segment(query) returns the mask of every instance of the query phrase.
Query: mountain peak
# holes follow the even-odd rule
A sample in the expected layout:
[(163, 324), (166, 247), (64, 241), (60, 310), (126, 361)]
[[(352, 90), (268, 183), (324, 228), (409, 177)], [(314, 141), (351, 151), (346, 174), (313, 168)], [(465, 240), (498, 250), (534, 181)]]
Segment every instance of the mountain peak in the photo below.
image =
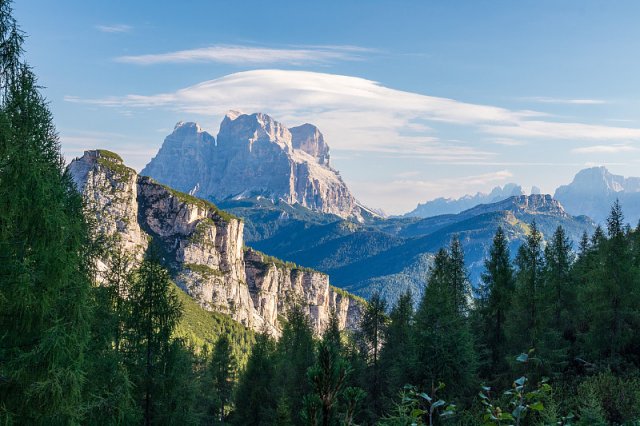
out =
[(194, 122), (188, 122), (180, 121), (175, 124), (173, 132), (175, 132), (173, 133), (182, 131), (199, 133), (203, 131), (202, 130), (198, 123)]
[(319, 164), (329, 166), (330, 155), (329, 154), (329, 146), (325, 143), (323, 134), (320, 131), (316, 126), (308, 123), (295, 127), (289, 129), (292, 136), (292, 148), (301, 150), (316, 158), (317, 158)]
[[(283, 201), (291, 205), (297, 204), (316, 211), (360, 219), (369, 213), (357, 203), (338, 173), (329, 166), (329, 148), (318, 128), (308, 123), (291, 129), (264, 113), (247, 114), (236, 111), (229, 111), (221, 122), (219, 132), (216, 138), (206, 133), (176, 131), (167, 137), (158, 154), (142, 172), (158, 181), (188, 193), (217, 202), (259, 196), (276, 201)], [(188, 125), (183, 123), (179, 129)]]
[(603, 223), (609, 213), (611, 205), (617, 200), (621, 201), (627, 220), (634, 224), (640, 217), (640, 177), (626, 177), (610, 173), (604, 165), (580, 170), (570, 184), (557, 187), (554, 197), (560, 201), (566, 207), (568, 212), (572, 214), (585, 214), (599, 223)]

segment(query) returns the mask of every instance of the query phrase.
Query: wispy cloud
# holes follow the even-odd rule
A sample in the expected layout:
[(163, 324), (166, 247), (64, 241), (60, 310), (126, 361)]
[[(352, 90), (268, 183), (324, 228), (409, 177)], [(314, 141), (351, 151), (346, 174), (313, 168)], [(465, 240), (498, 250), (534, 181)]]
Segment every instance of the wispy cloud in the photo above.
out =
[(497, 145), (513, 147), (518, 146), (522, 146), (526, 145), (526, 142), (519, 140), (504, 138), (500, 138), (502, 139), (495, 139), (491, 140), (492, 143)]
[(581, 105), (592, 105), (605, 104), (610, 102), (604, 100), (598, 99), (571, 99), (565, 98), (543, 97), (527, 97), (521, 99), (523, 100), (541, 103), (558, 104)]
[(299, 65), (311, 63), (322, 63), (338, 61), (363, 59), (363, 54), (373, 51), (373, 50), (356, 46), (296, 46), (289, 48), (276, 48), (234, 45), (215, 45), (207, 47), (154, 54), (135, 55), (118, 57), (114, 60), (120, 62), (141, 65), (148, 65), (172, 63), (194, 63), (211, 62), (242, 65), (251, 64), (282, 64)]
[(94, 28), (102, 32), (109, 33), (126, 33), (130, 32), (133, 28), (129, 25), (123, 24), (115, 24), (111, 25), (98, 25)]
[(598, 145), (576, 148), (571, 151), (575, 153), (586, 154), (611, 154), (629, 152), (635, 152), (640, 151), (640, 149), (636, 147), (632, 146), (628, 144), (616, 144), (612, 145)]
[(152, 95), (132, 95), (94, 99), (84, 99), (68, 96), (67, 101), (131, 110), (157, 108), (176, 110), (188, 116), (220, 119), (228, 109), (238, 109), (249, 112), (260, 111), (268, 113), (288, 125), (311, 122), (319, 126), (335, 151), (374, 151), (407, 158), (414, 156), (448, 162), (493, 164), (496, 153), (479, 144), (441, 140), (431, 124), (441, 123), (468, 127), (480, 134), (478, 140), (487, 140), (487, 135), (493, 135), (497, 144), (515, 146), (531, 139), (548, 140), (578, 140), (623, 141), (640, 140), (640, 128), (620, 127), (551, 121), (545, 113), (527, 110), (514, 110), (488, 105), (474, 104), (451, 99), (392, 89), (370, 80), (348, 76), (303, 71), (267, 70), (253, 70), (229, 75), (171, 92)]

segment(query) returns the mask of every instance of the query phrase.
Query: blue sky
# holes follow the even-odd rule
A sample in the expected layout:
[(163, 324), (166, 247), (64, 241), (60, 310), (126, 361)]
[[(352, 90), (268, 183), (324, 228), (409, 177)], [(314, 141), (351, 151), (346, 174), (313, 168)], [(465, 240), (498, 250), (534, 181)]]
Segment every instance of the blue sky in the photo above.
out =
[(308, 2), (124, 1), (28, 0), (14, 4), (16, 17), (27, 35), (27, 58), (38, 74), (53, 111), (65, 154), (71, 159), (86, 149), (101, 147), (117, 151), (138, 171), (148, 162), (177, 121), (197, 121), (215, 136), (225, 110), (262, 111), (291, 127), (308, 121), (319, 126), (332, 150), (332, 163), (363, 203), (393, 213), (405, 212), (427, 199), (486, 191), (512, 181), (528, 188), (534, 184), (551, 193), (585, 166), (605, 164), (613, 173), (638, 176), (640, 163), (640, 2), (632, 1), (339, 1)]

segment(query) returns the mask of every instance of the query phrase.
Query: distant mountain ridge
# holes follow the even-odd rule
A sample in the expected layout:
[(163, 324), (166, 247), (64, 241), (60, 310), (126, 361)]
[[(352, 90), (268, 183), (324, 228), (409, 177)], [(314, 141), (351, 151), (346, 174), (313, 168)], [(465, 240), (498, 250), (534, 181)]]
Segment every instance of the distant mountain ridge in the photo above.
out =
[[(484, 268), (483, 262), (498, 226), (504, 228), (513, 256), (530, 230), (531, 223), (535, 220), (544, 237), (548, 239), (558, 226), (563, 226), (576, 248), (582, 232), (592, 233), (595, 227), (594, 223), (585, 216), (575, 217), (568, 214), (559, 202), (548, 195), (535, 194), (514, 196), (496, 203), (479, 205), (457, 214), (442, 215), (423, 219), (400, 217), (376, 220), (363, 224), (355, 224), (345, 221), (326, 223), (297, 220), (285, 222), (267, 237), (251, 241), (251, 245), (273, 255), (329, 273), (335, 283), (356, 294), (367, 297), (377, 290), (391, 302), (409, 288), (415, 295), (421, 294), (433, 254), (440, 248), (448, 245), (453, 235), (458, 235), (465, 251), (465, 258), (473, 283), (477, 283)], [(232, 207), (230, 211), (244, 216), (247, 223), (260, 219), (255, 210), (239, 211)]]
[(558, 187), (553, 197), (561, 202), (569, 213), (587, 215), (599, 223), (604, 223), (610, 211), (611, 206), (617, 198), (622, 206), (625, 216), (625, 220), (633, 225), (637, 224), (640, 219), (640, 177), (626, 177), (610, 173), (606, 168), (601, 166), (580, 170), (570, 184)]
[(232, 199), (263, 197), (276, 201), (283, 201), (291, 205), (298, 204), (311, 210), (359, 220), (376, 214), (359, 204), (338, 173), (330, 165), (329, 147), (319, 129), (309, 123), (290, 129), (263, 113), (246, 114), (231, 111), (223, 118), (217, 138), (204, 131), (195, 123), (178, 123), (172, 133), (165, 140), (157, 155), (151, 160), (141, 173), (179, 190), (216, 202)]
[(524, 195), (522, 187), (514, 183), (507, 183), (503, 187), (497, 186), (488, 194), (479, 192), (474, 195), (466, 195), (457, 199), (445, 198), (441, 197), (418, 205), (415, 209), (405, 214), (404, 217), (416, 217), (423, 218), (447, 214), (456, 214), (480, 204), (488, 204), (503, 200), (515, 195)]

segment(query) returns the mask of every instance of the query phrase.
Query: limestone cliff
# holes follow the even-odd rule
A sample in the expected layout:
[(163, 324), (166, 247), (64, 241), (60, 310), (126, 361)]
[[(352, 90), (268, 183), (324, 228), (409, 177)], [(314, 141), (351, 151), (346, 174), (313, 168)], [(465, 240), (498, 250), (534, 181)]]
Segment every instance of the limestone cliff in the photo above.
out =
[(335, 310), (342, 327), (353, 328), (357, 323), (362, 307), (361, 301), (330, 286), (328, 276), (319, 272), (287, 264), (249, 249), (243, 249), (243, 221), (218, 209), (215, 205), (160, 184), (148, 177), (140, 176), (132, 169), (126, 167), (116, 154), (101, 150), (87, 152), (70, 164), (69, 169), (78, 188), (83, 194), (89, 212), (97, 217), (98, 229), (108, 235), (117, 235), (126, 249), (140, 254), (147, 248), (150, 237), (162, 248), (164, 259), (178, 285), (205, 309), (226, 313), (236, 320), (255, 330), (267, 329), (278, 335), (281, 319), (291, 302), (300, 301), (307, 307), (314, 329), (319, 333), (326, 327), (331, 310)]
[(230, 111), (221, 123), (217, 138), (204, 131), (195, 123), (177, 123), (173, 133), (166, 138), (159, 152), (144, 169), (142, 173), (179, 190), (218, 202), (232, 198), (237, 199), (260, 196), (275, 200), (281, 200), (292, 205), (297, 204), (312, 210), (357, 219), (373, 214), (358, 204), (337, 171), (329, 166), (329, 149), (321, 132), (314, 125), (306, 124), (290, 129), (266, 114), (258, 113), (249, 115)]

